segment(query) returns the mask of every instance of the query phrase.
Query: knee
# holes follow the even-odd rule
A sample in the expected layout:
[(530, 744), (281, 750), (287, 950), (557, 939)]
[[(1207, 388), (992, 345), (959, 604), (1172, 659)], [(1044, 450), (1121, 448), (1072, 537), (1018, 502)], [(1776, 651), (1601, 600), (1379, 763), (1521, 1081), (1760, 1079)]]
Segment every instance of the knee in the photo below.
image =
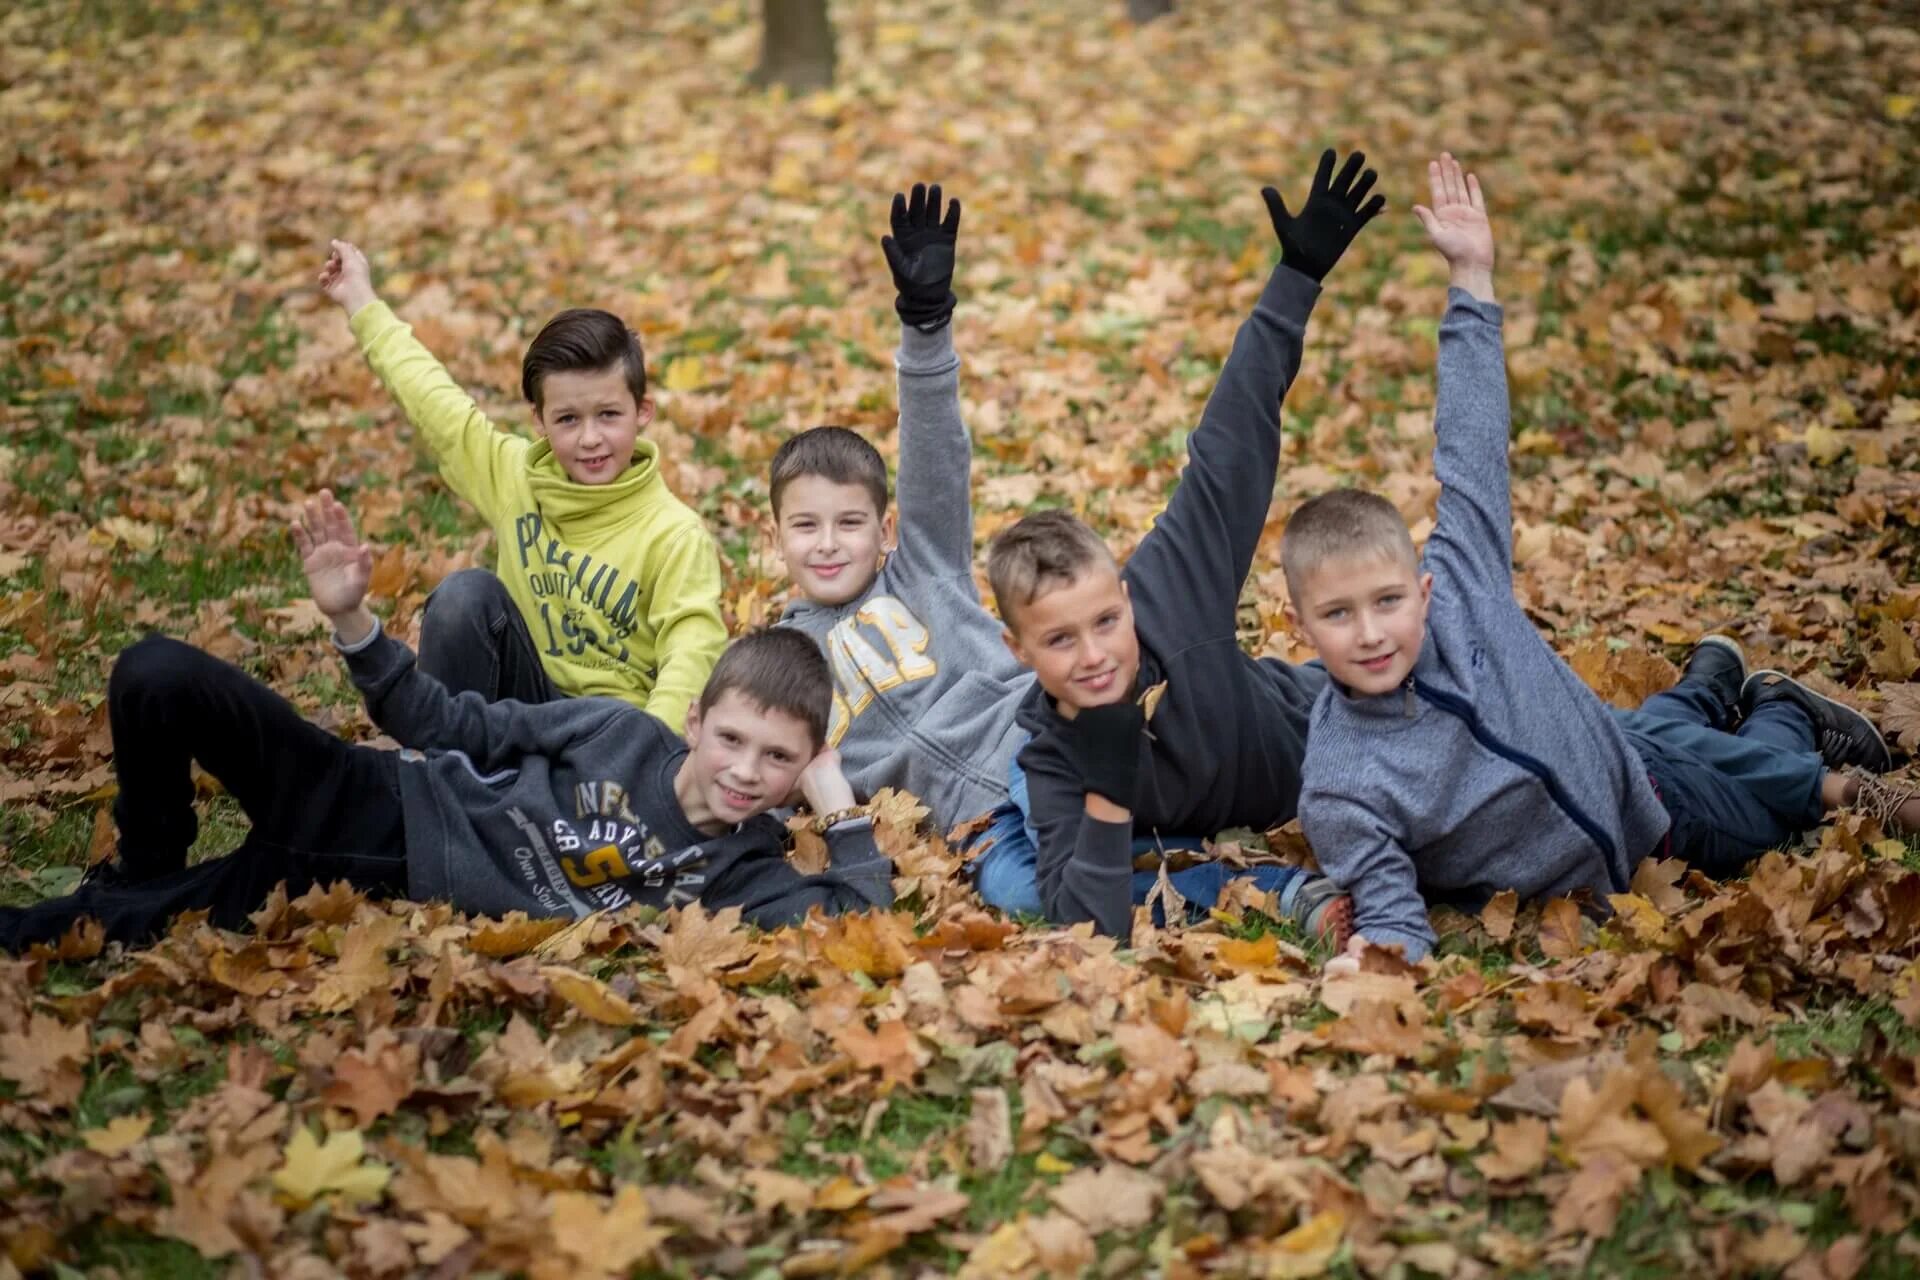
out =
[(512, 607), (505, 585), (497, 575), (485, 569), (463, 569), (450, 574), (437, 585), (427, 600), (422, 619), (422, 626), (453, 627), (470, 624), (486, 625), (504, 608)]
[(110, 701), (118, 701), (134, 695), (150, 696), (169, 693), (187, 685), (206, 664), (218, 661), (202, 651), (181, 641), (152, 633), (123, 650), (117, 658), (109, 677), (108, 692)]

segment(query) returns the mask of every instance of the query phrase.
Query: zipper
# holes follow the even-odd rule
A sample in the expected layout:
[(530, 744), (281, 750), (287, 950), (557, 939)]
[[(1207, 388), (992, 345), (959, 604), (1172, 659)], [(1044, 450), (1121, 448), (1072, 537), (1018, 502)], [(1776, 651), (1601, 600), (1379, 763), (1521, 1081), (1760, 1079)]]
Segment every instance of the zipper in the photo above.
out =
[(1485, 748), (1535, 776), (1543, 783), (1550, 797), (1569, 819), (1593, 840), (1607, 858), (1610, 867), (1617, 862), (1616, 848), (1609, 835), (1572, 800), (1549, 768), (1536, 758), (1499, 742), (1484, 728), (1471, 706), (1462, 699), (1436, 690), (1410, 676), (1408, 688), (1410, 700), (1415, 693), (1429, 702), (1461, 719), (1475, 739)]

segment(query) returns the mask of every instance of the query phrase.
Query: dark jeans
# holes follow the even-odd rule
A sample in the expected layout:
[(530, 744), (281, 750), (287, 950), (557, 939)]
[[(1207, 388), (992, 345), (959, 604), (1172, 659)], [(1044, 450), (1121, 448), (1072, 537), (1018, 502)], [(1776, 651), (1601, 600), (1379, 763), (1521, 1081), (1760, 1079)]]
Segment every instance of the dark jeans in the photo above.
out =
[(1637, 711), (1615, 712), (1647, 770), (1672, 823), (1664, 848), (1648, 852), (1679, 857), (1715, 879), (1737, 874), (1753, 859), (1821, 823), (1824, 814), (1819, 787), (1826, 768), (1816, 748), (1813, 725), (1799, 708), (1784, 699), (1761, 706), (1733, 732), (1725, 731), (1721, 703), (1703, 684), (1684, 682), (1649, 699)]
[[(240, 928), (282, 879), (295, 896), (315, 885), (344, 880), (376, 894), (402, 893), (407, 883), (397, 754), (346, 743), (305, 720), (287, 701), (239, 669), (178, 641), (151, 636), (122, 651), (108, 682), (108, 704), (119, 790), (114, 806), (124, 883), (88, 882), (73, 894), (25, 908), (0, 910), (0, 947), (15, 951), (33, 942), (57, 939), (79, 918), (99, 918), (110, 940), (137, 942), (152, 938), (181, 910), (207, 909), (218, 927)], [(234, 853), (187, 868), (185, 860), (197, 834), (191, 764), (196, 761), (223, 784), (252, 821), (248, 836)]]
[(484, 569), (465, 569), (448, 575), (429, 596), (422, 615), (418, 669), (436, 678), (453, 693), (477, 691), (489, 702), (512, 700), (533, 703), (555, 701), (561, 696), (547, 675), (527, 623), (498, 576)]

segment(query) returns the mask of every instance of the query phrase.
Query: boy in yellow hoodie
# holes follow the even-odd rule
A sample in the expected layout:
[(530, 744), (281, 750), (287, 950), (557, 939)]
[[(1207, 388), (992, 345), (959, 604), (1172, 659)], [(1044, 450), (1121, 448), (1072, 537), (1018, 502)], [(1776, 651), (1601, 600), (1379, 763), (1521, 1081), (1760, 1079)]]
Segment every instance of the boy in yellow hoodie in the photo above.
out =
[(604, 695), (624, 699), (681, 732), (689, 704), (702, 688), (727, 640), (719, 610), (720, 570), (717, 548), (700, 517), (670, 492), (659, 472), (656, 445), (639, 437), (654, 415), (640, 341), (617, 316), (600, 310), (570, 309), (552, 318), (530, 344), (523, 362), (522, 391), (533, 410), (539, 441), (500, 432), (373, 290), (367, 258), (352, 244), (334, 239), (319, 285), (343, 310), (366, 358), (431, 449), (449, 486), (484, 516), (498, 540), (498, 571), (468, 570), (449, 575), (434, 591), (423, 613), (418, 665), (456, 693), (473, 689), (487, 699), (542, 702), (565, 696)]

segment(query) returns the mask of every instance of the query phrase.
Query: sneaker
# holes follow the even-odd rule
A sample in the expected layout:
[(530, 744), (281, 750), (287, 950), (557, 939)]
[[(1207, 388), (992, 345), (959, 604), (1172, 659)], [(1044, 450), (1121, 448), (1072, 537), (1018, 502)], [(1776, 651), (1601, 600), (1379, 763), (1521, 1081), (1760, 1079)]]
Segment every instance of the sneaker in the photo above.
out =
[(1762, 669), (1749, 676), (1743, 685), (1741, 700), (1747, 717), (1771, 701), (1788, 700), (1800, 708), (1811, 721), (1819, 753), (1830, 768), (1858, 767), (1877, 774), (1891, 771), (1893, 763), (1890, 749), (1871, 721), (1863, 714), (1817, 692), (1777, 670)]
[(1344, 950), (1352, 933), (1353, 923), (1353, 900), (1326, 876), (1313, 876), (1301, 886), (1293, 896), (1290, 914), (1310, 939), (1323, 940), (1335, 953)]
[(1742, 690), (1748, 678), (1748, 668), (1743, 650), (1737, 641), (1725, 635), (1712, 634), (1704, 637), (1695, 645), (1684, 666), (1681, 679), (1706, 685), (1718, 700), (1724, 711), (1723, 725), (1729, 730), (1740, 721), (1742, 710)]

